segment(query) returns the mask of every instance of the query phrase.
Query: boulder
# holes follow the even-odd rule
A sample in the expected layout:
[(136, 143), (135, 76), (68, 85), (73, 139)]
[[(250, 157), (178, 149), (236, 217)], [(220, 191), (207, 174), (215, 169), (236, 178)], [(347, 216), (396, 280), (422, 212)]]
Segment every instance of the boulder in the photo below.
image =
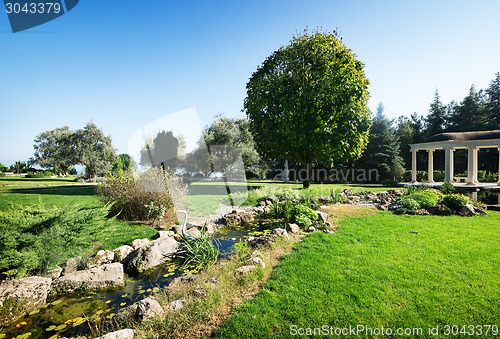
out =
[(324, 223), (326, 223), (329, 217), (328, 213), (317, 211), (318, 219)]
[(96, 254), (89, 262), (87, 265), (87, 268), (91, 268), (103, 265), (104, 264), (112, 263), (114, 260), (115, 255), (113, 251), (107, 250), (101, 250), (96, 253)]
[(246, 265), (248, 266), (243, 266), (239, 268), (236, 269), (235, 272), (240, 275), (245, 275), (252, 271), (257, 267), (252, 265)]
[(180, 300), (176, 300), (167, 305), (167, 308), (175, 311), (179, 311), (182, 310), (185, 305), (186, 301), (183, 299), (178, 299)]
[(146, 298), (141, 300), (137, 303), (137, 308), (135, 318), (138, 320), (142, 320), (154, 317), (155, 316), (161, 316), (165, 315), (163, 310), (157, 301), (151, 298)]
[(277, 228), (273, 230), (273, 233), (280, 237), (287, 238), (285, 239), (289, 240), (289, 238), (288, 234), (286, 230), (282, 228)]
[(346, 197), (352, 196), (353, 194), (353, 193), (351, 189), (345, 189), (341, 192), (344, 193)]
[(133, 249), (135, 250), (139, 248), (141, 248), (146, 246), (151, 242), (146, 238), (142, 238), (144, 239), (137, 239), (133, 240), (132, 245)]
[(295, 233), (300, 232), (300, 228), (299, 225), (295, 224), (288, 224), (288, 228), (290, 229), (290, 232)]
[(95, 338), (97, 339), (133, 339), (135, 336), (135, 330), (131, 329), (125, 329), (121, 330), (105, 334), (105, 335)]
[(162, 240), (170, 237), (174, 237), (175, 232), (173, 231), (158, 231), (156, 235), (155, 234), (154, 239), (162, 239)]
[(414, 211), (414, 214), (417, 215), (430, 215), (430, 213), (425, 209), (418, 209)]
[(113, 263), (109, 264), (105, 264), (101, 266), (93, 268), (87, 270), (79, 271), (62, 276), (52, 283), (51, 290), (63, 292), (74, 291), (80, 289), (88, 290), (91, 289), (97, 289), (121, 285), (124, 283), (124, 278), (123, 265), (119, 263)]
[(197, 275), (193, 275), (190, 271), (188, 274), (184, 276), (178, 277), (172, 280), (169, 285), (170, 287), (174, 287), (181, 284), (185, 284), (197, 281), (201, 278)]
[(389, 209), (387, 205), (382, 205), (378, 204), (377, 203), (376, 208), (383, 211), (388, 211)]
[(263, 246), (269, 246), (274, 240), (277, 236), (276, 234), (268, 234), (256, 237), (252, 239), (248, 238), (248, 243), (251, 247), (256, 248)]
[[(50, 288), (53, 279), (43, 277), (33, 276), (31, 277), (27, 277), (17, 280), (5, 280), (0, 283), (0, 306), (5, 308), (0, 314), (0, 326), (12, 320), (45, 304)], [(12, 307), (10, 307), (11, 301), (12, 303)]]
[(131, 246), (127, 245), (123, 245), (113, 250), (114, 256), (114, 261), (117, 262), (121, 262), (125, 260), (129, 255), (130, 253), (134, 251), (134, 248)]
[(63, 269), (61, 267), (57, 266), (57, 267), (48, 271), (41, 276), (48, 278), (54, 280), (60, 277), (62, 273)]
[(312, 226), (308, 227), (307, 230), (308, 232), (312, 232), (316, 231), (316, 228)]
[(487, 212), (484, 210), (476, 206), (474, 206), (474, 210), (477, 216), (478, 215), (483, 216), (487, 216)]
[(261, 257), (262, 257), (261, 253), (257, 250), (255, 250), (250, 254), (250, 258)]
[(260, 258), (256, 257), (251, 257), (251, 258), (247, 260), (247, 264), (257, 266), (262, 266), (260, 267), (265, 268), (265, 264)]
[(427, 211), (432, 215), (440, 215), (444, 216), (451, 215), (453, 214), (452, 210), (448, 207), (442, 204), (438, 204), (440, 205), (436, 205), (430, 206), (427, 208)]
[(203, 298), (207, 296), (207, 291), (202, 289), (198, 290), (196, 289), (192, 291), (191, 290), (191, 295), (197, 298)]
[(223, 223), (227, 226), (237, 225), (241, 223), (241, 221), (239, 215), (235, 213), (229, 213), (231, 214), (227, 214), (224, 216), (222, 218)]
[(325, 233), (332, 234), (334, 234), (336, 233), (332, 230), (330, 229), (326, 229), (322, 231)]
[(201, 234), (200, 230), (196, 227), (193, 227), (189, 229), (186, 232), (187, 234), (197, 238), (201, 236)]
[(76, 257), (72, 258), (71, 258), (67, 260), (66, 264), (64, 266), (62, 273), (62, 275), (64, 275), (76, 272), (82, 265), (83, 260), (81, 256)]
[(141, 273), (165, 262), (171, 260), (177, 250), (179, 244), (174, 238), (168, 238), (164, 239), (159, 239), (152, 241), (146, 246), (139, 248), (133, 252), (127, 266), (128, 271)]

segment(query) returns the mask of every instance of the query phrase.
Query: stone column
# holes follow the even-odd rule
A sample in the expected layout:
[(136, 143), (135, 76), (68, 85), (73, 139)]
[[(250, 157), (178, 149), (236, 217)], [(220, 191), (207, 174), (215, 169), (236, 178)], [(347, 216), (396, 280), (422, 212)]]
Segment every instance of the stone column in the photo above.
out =
[(478, 183), (477, 176), (477, 165), (478, 163), (477, 158), (477, 154), (478, 150), (477, 148), (473, 146), (469, 146), (468, 149), (468, 173), (467, 184), (470, 185), (474, 185)]
[(412, 177), (411, 181), (412, 183), (416, 183), (417, 181), (417, 150), (413, 149), (412, 152)]
[(449, 148), (445, 148), (445, 182), (453, 182), (454, 172), (454, 149), (450, 147)]
[(430, 149), (429, 151), (428, 149), (428, 182), (430, 183), (434, 183), (433, 176), (433, 155), (434, 149)]

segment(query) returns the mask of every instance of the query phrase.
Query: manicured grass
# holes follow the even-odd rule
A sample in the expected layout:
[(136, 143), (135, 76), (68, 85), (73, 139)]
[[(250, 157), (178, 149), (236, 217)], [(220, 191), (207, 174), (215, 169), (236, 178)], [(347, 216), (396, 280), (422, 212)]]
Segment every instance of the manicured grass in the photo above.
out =
[[(422, 328), (424, 333), (418, 337), (443, 337), (443, 325), (499, 325), (500, 318), (500, 212), (490, 212), (488, 217), (397, 216), (389, 212), (380, 212), (375, 214), (340, 220), (337, 234), (314, 233), (305, 238), (278, 266), (270, 279), (256, 297), (237, 308), (229, 320), (217, 330), (215, 336), (221, 338), (290, 337), (292, 324), (302, 328), (319, 328), (324, 325), (341, 328), (360, 325), (373, 328)], [(440, 326), (440, 336), (427, 335), (429, 326)], [(358, 337), (374, 337), (364, 333)]]
[(30, 185), (34, 186), (39, 185), (54, 185), (75, 184), (75, 177), (70, 177), (52, 178), (48, 177), (44, 178), (25, 178), (22, 176), (13, 176), (11, 177), (0, 177), (0, 186), (5, 185)]

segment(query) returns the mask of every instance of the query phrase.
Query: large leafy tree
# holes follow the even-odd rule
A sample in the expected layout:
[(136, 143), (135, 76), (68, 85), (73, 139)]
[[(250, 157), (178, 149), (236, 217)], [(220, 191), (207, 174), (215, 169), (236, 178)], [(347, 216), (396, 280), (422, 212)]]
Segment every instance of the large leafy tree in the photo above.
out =
[(116, 158), (115, 150), (112, 146), (112, 141), (110, 136), (105, 136), (102, 130), (97, 127), (93, 122), (89, 122), (83, 129), (76, 131), (73, 137), (73, 146), (79, 163), (85, 166), (86, 172), (88, 178), (95, 178), (98, 174), (107, 172), (111, 169)]
[[(311, 169), (314, 163), (323, 163), (331, 165), (336, 161), (346, 161), (359, 158), (368, 141), (370, 122), (370, 114), (367, 106), (369, 82), (364, 73), (364, 66), (343, 43), (337, 33), (325, 33), (317, 31), (311, 34), (306, 32), (302, 35), (294, 37), (289, 45), (281, 48), (268, 57), (252, 76), (247, 84), (247, 96), (244, 102), (244, 109), (251, 122), (252, 130), (259, 153), (268, 159), (279, 158), (288, 159)], [(308, 187), (308, 179), (303, 185)]]
[(154, 138), (147, 141), (144, 147), (141, 151), (140, 158), (140, 164), (166, 169), (170, 169), (173, 170), (177, 164), (179, 152), (179, 140), (173, 134), (173, 132), (162, 130)]
[(35, 139), (34, 150), (35, 150), (34, 157), (30, 159), (30, 163), (39, 165), (44, 168), (54, 168), (59, 173), (63, 175), (67, 175), (69, 167), (78, 163), (78, 160), (74, 151), (73, 142), (75, 132), (67, 126), (60, 127), (40, 133)]

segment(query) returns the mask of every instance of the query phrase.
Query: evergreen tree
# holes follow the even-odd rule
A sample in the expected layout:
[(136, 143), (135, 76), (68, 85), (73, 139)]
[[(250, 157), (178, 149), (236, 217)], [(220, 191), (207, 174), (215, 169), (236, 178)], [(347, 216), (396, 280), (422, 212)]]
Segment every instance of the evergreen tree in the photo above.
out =
[(411, 165), (411, 152), (410, 145), (414, 143), (414, 137), (415, 133), (412, 122), (409, 118), (404, 116), (400, 116), (397, 121), (396, 132), (398, 138), (400, 149), (399, 155), (403, 160), (407, 167)]
[(393, 179), (400, 180), (404, 172), (403, 164), (403, 160), (400, 156), (400, 147), (396, 129), (392, 125), (393, 122), (385, 117), (383, 104), (381, 102), (377, 108), (377, 112), (373, 120), (368, 144), (366, 150), (356, 164), (365, 169), (377, 169), (378, 171), (380, 180), (389, 179)]
[(427, 137), (443, 132), (447, 120), (446, 113), (446, 106), (441, 103), (438, 90), (436, 88), (434, 101), (430, 104), (429, 114), (425, 118), (425, 130), (424, 135)]
[(500, 72), (495, 73), (495, 79), (492, 80), (489, 86), (486, 90), (487, 99), (486, 100), (486, 115), (487, 125), (488, 129), (500, 129)]
[(474, 85), (472, 85), (468, 94), (459, 105), (455, 104), (450, 114), (450, 131), (457, 132), (472, 131), (487, 130), (488, 128), (486, 116), (486, 103), (484, 94), (482, 90), (476, 91)]

